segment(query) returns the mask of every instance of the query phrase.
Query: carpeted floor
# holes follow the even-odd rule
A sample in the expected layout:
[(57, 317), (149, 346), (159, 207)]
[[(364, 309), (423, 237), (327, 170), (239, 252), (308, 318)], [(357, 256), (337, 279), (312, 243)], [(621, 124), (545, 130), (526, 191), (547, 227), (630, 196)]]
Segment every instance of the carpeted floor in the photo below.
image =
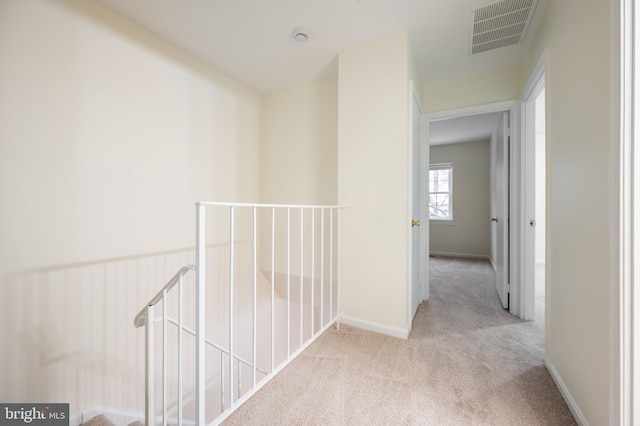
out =
[(548, 425), (572, 425), (576, 424), (543, 363), (543, 337), (540, 325), (515, 319), (501, 308), (495, 289), (493, 269), (487, 261), (470, 259), (430, 258), (431, 299), (421, 305), (414, 320), (412, 333), (408, 341), (345, 326), (328, 331), (226, 421), (227, 425)]

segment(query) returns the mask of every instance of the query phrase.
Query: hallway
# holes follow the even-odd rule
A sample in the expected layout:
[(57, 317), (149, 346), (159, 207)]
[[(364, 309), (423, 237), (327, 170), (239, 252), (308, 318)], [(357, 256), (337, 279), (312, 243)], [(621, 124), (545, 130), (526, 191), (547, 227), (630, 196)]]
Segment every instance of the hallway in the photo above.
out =
[(227, 420), (226, 424), (293, 424), (356, 425), (365, 424), (446, 425), (569, 425), (576, 424), (543, 363), (543, 335), (540, 326), (533, 322), (524, 322), (503, 311), (494, 288), (494, 271), (486, 260), (442, 258), (430, 258), (431, 299), (421, 305), (413, 323), (413, 330), (408, 341), (345, 326), (338, 331), (330, 329), (275, 378)]

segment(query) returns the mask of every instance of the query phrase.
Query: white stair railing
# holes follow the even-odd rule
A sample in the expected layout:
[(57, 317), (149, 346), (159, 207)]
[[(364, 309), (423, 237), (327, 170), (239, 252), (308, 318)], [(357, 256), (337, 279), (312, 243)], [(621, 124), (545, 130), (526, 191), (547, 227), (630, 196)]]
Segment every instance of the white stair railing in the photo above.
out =
[[(338, 239), (340, 206), (326, 206), (197, 202), (196, 207), (196, 265), (183, 267), (135, 318), (135, 326), (146, 326), (146, 424), (152, 424), (219, 424), (281, 370), (339, 318), (339, 248)], [(183, 276), (195, 269), (195, 288), (187, 286), (193, 297), (183, 297)], [(161, 345), (156, 345), (154, 325), (161, 321)], [(168, 303), (168, 293), (177, 286), (177, 302)], [(167, 335), (169, 325), (177, 330), (171, 342)], [(155, 365), (156, 357), (161, 357), (162, 369)], [(155, 380), (159, 375), (161, 386), (156, 387)], [(174, 374), (168, 364), (178, 366)], [(189, 312), (189, 320), (183, 319), (184, 314)]]
[[(146, 356), (145, 363), (145, 416), (147, 425), (155, 423), (155, 393), (156, 389), (155, 382), (155, 322), (162, 322), (161, 354), (162, 370), (161, 377), (162, 383), (161, 387), (162, 391), (162, 424), (167, 425), (167, 418), (168, 362), (168, 346), (167, 331), (168, 325), (176, 326), (178, 334), (177, 361), (176, 369), (177, 373), (177, 382), (178, 402), (183, 401), (183, 348), (182, 343), (183, 339), (182, 332), (194, 333), (183, 323), (183, 295), (184, 291), (183, 282), (183, 277), (197, 268), (193, 265), (188, 265), (181, 268), (134, 319), (135, 328), (145, 326), (145, 352)], [(178, 319), (172, 318), (168, 313), (167, 301), (169, 292), (177, 285), (178, 291)], [(162, 302), (162, 317), (155, 317), (155, 306)], [(180, 404), (178, 418), (182, 420), (182, 404)]]

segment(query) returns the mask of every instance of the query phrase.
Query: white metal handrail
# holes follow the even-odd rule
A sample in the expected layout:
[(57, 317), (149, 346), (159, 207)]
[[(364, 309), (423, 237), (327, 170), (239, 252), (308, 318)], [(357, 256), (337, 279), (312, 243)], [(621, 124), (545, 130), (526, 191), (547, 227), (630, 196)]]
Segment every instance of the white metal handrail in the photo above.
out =
[[(135, 327), (146, 326), (146, 423), (151, 426), (156, 420), (154, 323), (162, 322), (162, 380), (161, 414), (163, 426), (168, 422), (167, 388), (177, 391), (177, 418), (172, 417), (171, 423), (219, 424), (291, 361), (339, 318), (339, 206), (197, 202), (196, 207), (196, 264), (183, 267), (134, 319)], [(183, 319), (183, 276), (191, 271), (196, 271), (195, 300), (188, 301), (195, 306), (195, 328), (185, 325)], [(178, 366), (177, 383), (167, 378), (167, 328), (170, 324), (178, 330), (177, 353)], [(193, 366), (184, 367), (195, 382), (189, 390), (189, 402), (183, 398), (183, 334), (195, 337), (192, 348), (194, 352)], [(178, 289), (178, 304), (177, 319), (167, 313), (167, 295), (176, 285)], [(194, 407), (193, 416), (184, 421), (183, 405)], [(258, 341), (258, 324), (271, 329)], [(213, 261), (222, 262), (213, 266), (214, 275), (207, 277), (207, 268)], [(154, 317), (154, 306), (162, 304), (162, 315)], [(217, 352), (220, 361), (211, 363), (211, 349)], [(212, 221), (210, 215), (223, 214)], [(245, 299), (250, 292), (251, 303)], [(220, 297), (225, 298), (224, 304), (220, 304)], [(222, 222), (227, 231), (220, 229)], [(251, 356), (241, 356), (241, 351)]]
[[(182, 293), (182, 277), (197, 268), (193, 265), (186, 265), (179, 270), (167, 283), (147, 304), (134, 319), (134, 324), (136, 328), (147, 326), (147, 337), (146, 364), (147, 368), (146, 377), (146, 412), (147, 418), (154, 418), (155, 396), (154, 380), (154, 361), (153, 340), (154, 324), (159, 322), (163, 323), (162, 351), (163, 373), (163, 404), (162, 424), (167, 424), (168, 419), (166, 408), (167, 370), (166, 360), (167, 356), (166, 335), (166, 325), (170, 324), (196, 338), (196, 331), (182, 324), (182, 320), (173, 318), (166, 313), (166, 304), (163, 308), (162, 316), (154, 317), (153, 307), (162, 301), (166, 301), (166, 296), (176, 285), (180, 285), (179, 292)], [(181, 353), (182, 339), (178, 338), (178, 370), (179, 382), (182, 382)], [(229, 356), (229, 351), (209, 339), (204, 339), (207, 345)], [(183, 402), (182, 383), (178, 384), (178, 408)], [(250, 367), (252, 363), (235, 354), (233, 358), (238, 362)], [(178, 414), (178, 423), (182, 425), (182, 413)], [(262, 374), (267, 375), (267, 371), (257, 368)], [(182, 301), (180, 301), (180, 309), (182, 308)]]
[(178, 411), (179, 425), (182, 425), (183, 375), (182, 368), (183, 355), (182, 346), (182, 331), (186, 329), (183, 323), (183, 276), (197, 268), (193, 265), (188, 265), (181, 268), (169, 281), (151, 300), (134, 319), (134, 327), (145, 326), (145, 412), (146, 424), (151, 426), (155, 421), (155, 359), (154, 324), (159, 321), (154, 316), (155, 305), (162, 302), (162, 334), (162, 424), (167, 425), (167, 390), (168, 386), (167, 375), (167, 325), (168, 321), (167, 308), (167, 295), (177, 284), (178, 288), (178, 314), (179, 318), (176, 322), (178, 329), (178, 352), (177, 359), (178, 381), (177, 387), (178, 391)]
[[(205, 344), (227, 355), (229, 355), (228, 351), (209, 339), (205, 339)], [(234, 359), (239, 362), (249, 367), (252, 366), (251, 362), (244, 359), (238, 355), (234, 355)], [(190, 328), (182, 325), (182, 329), (189, 334), (194, 337), (196, 337), (196, 332)], [(179, 326), (179, 322), (170, 317), (167, 317), (167, 321), (172, 325)], [(258, 371), (266, 375), (268, 372), (261, 369), (257, 367)], [(162, 321), (162, 318), (156, 318), (155, 321), (156, 322)]]
[(147, 316), (147, 307), (155, 305), (162, 300), (165, 295), (177, 284), (180, 282), (181, 278), (189, 272), (196, 269), (195, 265), (186, 265), (181, 268), (167, 283), (147, 304), (137, 315), (134, 320), (134, 326), (137, 328), (144, 326)]

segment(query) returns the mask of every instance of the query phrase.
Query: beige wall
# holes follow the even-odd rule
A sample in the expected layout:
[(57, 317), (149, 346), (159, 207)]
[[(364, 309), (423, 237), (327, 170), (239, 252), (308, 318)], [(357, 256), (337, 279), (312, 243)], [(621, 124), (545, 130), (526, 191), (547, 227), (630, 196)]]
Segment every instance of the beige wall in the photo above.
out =
[[(609, 1), (573, 1), (549, 2), (545, 17), (523, 69), (523, 80), (527, 79), (545, 48), (549, 48), (549, 67), (546, 74), (547, 102), (547, 163), (549, 179), (547, 183), (547, 320), (546, 352), (547, 360), (556, 370), (588, 422), (593, 425), (609, 424), (609, 305), (609, 280), (611, 268), (610, 227), (609, 193), (610, 137), (609, 129), (610, 109), (610, 16)], [(604, 208), (594, 208), (594, 200), (603, 200)]]
[(513, 67), (493, 72), (483, 73), (463, 78), (432, 83), (423, 86), (423, 99), (425, 112), (429, 113), (477, 105), (517, 99), (520, 97), (522, 72), (520, 67)]
[[(337, 205), (338, 82), (337, 77), (319, 80), (267, 94), (262, 97), (261, 158), (261, 201), (267, 203)], [(293, 210), (289, 230), (292, 243), (292, 259), (289, 268), (294, 275), (300, 275), (299, 247), (300, 235), (299, 210)], [(270, 253), (271, 237), (271, 215), (264, 212), (261, 216), (261, 253)], [(311, 269), (311, 213), (306, 211), (304, 220), (306, 237), (304, 250), (305, 256), (304, 270), (307, 277)], [(276, 215), (276, 235), (286, 236), (287, 228), (286, 211)], [(316, 250), (320, 255), (321, 212), (317, 210), (315, 220)], [(276, 271), (282, 273), (287, 271), (287, 256), (276, 256)], [(277, 253), (286, 253), (287, 238), (276, 238), (275, 247)], [(329, 246), (330, 219), (328, 210), (325, 215), (325, 249)], [(268, 272), (272, 269), (270, 256), (261, 256), (261, 269)], [(316, 275), (320, 278), (319, 257), (315, 266)]]
[(402, 333), (407, 330), (407, 269), (409, 216), (407, 187), (408, 141), (408, 50), (407, 35), (402, 33), (379, 40), (357, 49), (340, 54), (339, 65), (338, 202), (346, 206), (340, 222), (342, 306), (347, 316), (386, 327), (386, 331)]
[(453, 224), (445, 221), (430, 221), (430, 253), (445, 253), (482, 256), (489, 256), (490, 246), (489, 230), (490, 204), (490, 158), (489, 141), (471, 142), (432, 146), (430, 150), (430, 162), (434, 164), (439, 163), (453, 163), (453, 209), (454, 219)]
[(144, 410), (143, 374), (144, 332), (133, 328), (133, 316), (180, 266), (194, 260), (187, 249), (194, 245), (194, 200), (257, 201), (260, 197), (259, 175), (260, 97), (94, 2), (72, 1), (4, 1), (0, 3), (0, 244), (2, 346), (0, 374), (0, 400), (7, 402), (70, 402), (72, 414), (93, 405), (139, 411)]
[(262, 201), (268, 203), (305, 204), (322, 204), (335, 205), (337, 201), (337, 148), (338, 126), (338, 82), (337, 78), (320, 80), (271, 93), (262, 97), (261, 155), (261, 187)]

